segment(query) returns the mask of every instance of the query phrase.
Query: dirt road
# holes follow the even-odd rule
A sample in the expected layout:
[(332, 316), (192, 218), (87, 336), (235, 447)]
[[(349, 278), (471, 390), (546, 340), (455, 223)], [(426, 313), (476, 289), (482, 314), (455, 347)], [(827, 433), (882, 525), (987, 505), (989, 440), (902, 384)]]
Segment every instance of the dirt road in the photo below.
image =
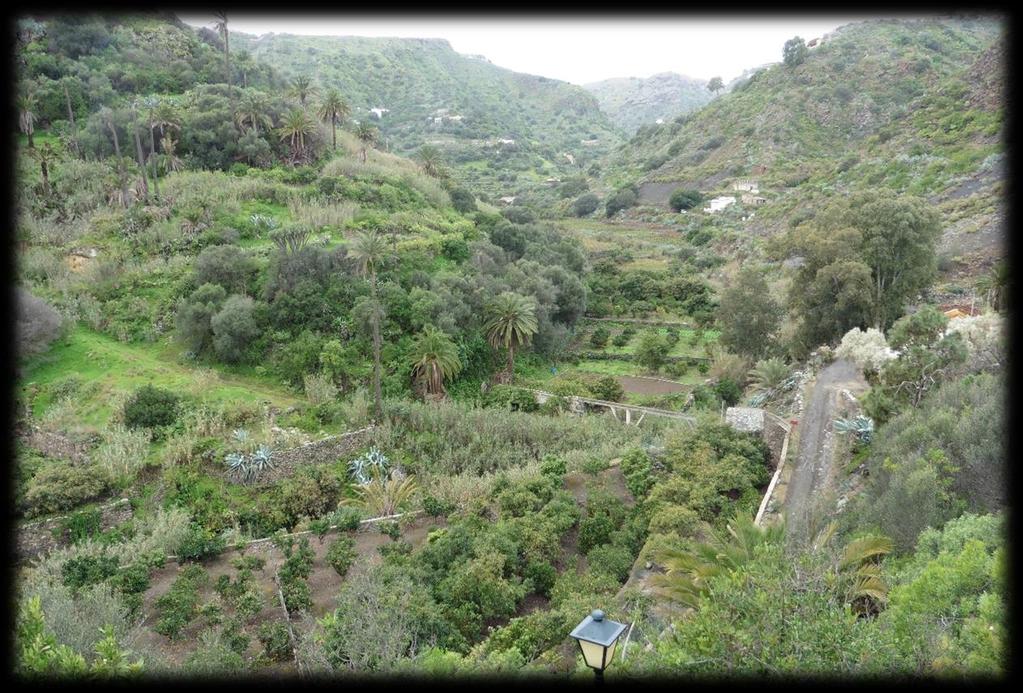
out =
[(834, 464), (834, 440), (833, 421), (842, 415), (842, 391), (847, 390), (857, 397), (869, 387), (855, 364), (845, 360), (836, 360), (824, 369), (818, 376), (803, 416), (799, 423), (799, 438), (798, 451), (792, 473), (787, 486), (784, 503), (789, 535), (797, 541), (806, 536), (810, 519), (814, 513), (816, 505), (827, 497), (834, 484), (839, 465)]

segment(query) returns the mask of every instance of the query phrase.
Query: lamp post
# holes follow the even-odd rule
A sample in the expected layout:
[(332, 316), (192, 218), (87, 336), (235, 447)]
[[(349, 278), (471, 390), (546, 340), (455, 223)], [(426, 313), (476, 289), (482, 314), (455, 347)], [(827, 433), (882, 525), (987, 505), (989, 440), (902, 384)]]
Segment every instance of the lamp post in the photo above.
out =
[(626, 628), (625, 624), (605, 619), (605, 614), (599, 609), (594, 611), (580, 622), (570, 634), (579, 644), (586, 665), (593, 669), (595, 674), (595, 682), (598, 686), (603, 684), (603, 672), (612, 661), (616, 650), (617, 641)]

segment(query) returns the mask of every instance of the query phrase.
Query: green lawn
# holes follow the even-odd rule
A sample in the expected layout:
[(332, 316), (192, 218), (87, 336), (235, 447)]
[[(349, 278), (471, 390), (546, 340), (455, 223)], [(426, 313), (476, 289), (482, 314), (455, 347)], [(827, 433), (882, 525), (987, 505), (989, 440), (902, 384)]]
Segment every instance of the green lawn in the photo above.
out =
[[(127, 344), (80, 326), (53, 345), (49, 352), (36, 358), (27, 366), (22, 380), (22, 390), (33, 384), (40, 388), (73, 375), (81, 380), (87, 392), (76, 401), (80, 423), (87, 426), (103, 427), (110, 417), (115, 393), (131, 391), (147, 383), (180, 393), (189, 393), (211, 403), (247, 402), (267, 400), (282, 408), (299, 403), (299, 398), (267, 378), (230, 372), (226, 369), (193, 367), (178, 362), (180, 348), (172, 344)], [(44, 390), (33, 402), (33, 416), (41, 416), (51, 403), (52, 396)]]

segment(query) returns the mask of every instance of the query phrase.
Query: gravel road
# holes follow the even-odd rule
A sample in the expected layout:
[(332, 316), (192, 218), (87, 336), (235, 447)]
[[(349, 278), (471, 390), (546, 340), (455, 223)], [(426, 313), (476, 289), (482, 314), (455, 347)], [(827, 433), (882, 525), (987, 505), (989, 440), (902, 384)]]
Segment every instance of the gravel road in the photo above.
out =
[(802, 418), (798, 423), (799, 431), (799, 441), (798, 452), (784, 501), (789, 535), (797, 541), (804, 538), (808, 530), (809, 521), (814, 512), (815, 506), (833, 488), (836, 472), (833, 456), (834, 448), (834, 434), (832, 424), (837, 415), (840, 393), (844, 388), (857, 395), (866, 390), (868, 386), (856, 365), (846, 360), (836, 360), (819, 373)]

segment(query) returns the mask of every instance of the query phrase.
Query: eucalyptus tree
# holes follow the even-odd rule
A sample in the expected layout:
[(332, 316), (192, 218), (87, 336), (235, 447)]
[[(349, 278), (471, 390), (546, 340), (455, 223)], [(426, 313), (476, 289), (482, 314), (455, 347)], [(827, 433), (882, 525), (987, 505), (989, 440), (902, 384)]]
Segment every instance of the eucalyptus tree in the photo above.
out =
[(350, 114), (350, 108), (341, 96), (337, 89), (331, 87), (324, 96), (319, 113), (322, 120), (330, 122), (332, 127), (332, 142), (335, 152), (337, 148), (336, 139), (336, 129), (339, 122), (343, 122), (346, 117)]
[(503, 346), (508, 349), (508, 361), (507, 372), (509, 380), (514, 374), (514, 353), (516, 348), (528, 344), (533, 336), (539, 329), (536, 315), (537, 307), (535, 299), (512, 292), (504, 292), (493, 299), (487, 309), (487, 319), (484, 325), (484, 330), (488, 341), (495, 350)]
[(372, 331), (374, 395), (376, 414), (378, 421), (382, 416), (381, 369), (380, 361), (381, 341), (380, 328), (383, 317), (383, 308), (379, 300), (377, 288), (377, 269), (391, 257), (384, 239), (376, 230), (360, 232), (355, 238), (349, 251), (349, 256), (355, 260), (358, 272), (361, 276), (370, 278), (371, 300), (370, 322)]
[(362, 143), (361, 153), (362, 161), (365, 163), (367, 159), (367, 148), (372, 146), (379, 140), (379, 130), (375, 127), (367, 123), (360, 123), (355, 133), (357, 137)]
[(417, 336), (411, 348), (410, 361), (412, 368), (412, 378), (425, 386), (426, 393), (432, 395), (444, 395), (444, 380), (453, 378), (461, 368), (457, 347), (446, 333), (431, 325), (427, 325), (422, 333)]

